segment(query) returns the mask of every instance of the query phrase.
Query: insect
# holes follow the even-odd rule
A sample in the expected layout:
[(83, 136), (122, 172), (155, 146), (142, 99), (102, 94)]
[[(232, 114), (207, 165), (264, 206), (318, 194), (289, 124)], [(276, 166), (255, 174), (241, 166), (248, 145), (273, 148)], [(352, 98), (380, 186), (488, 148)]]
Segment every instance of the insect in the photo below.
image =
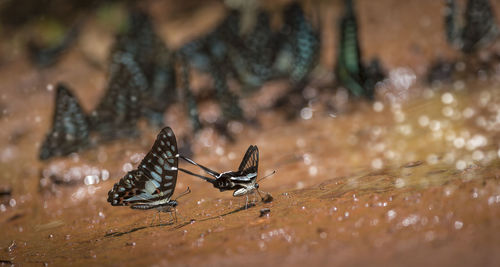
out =
[(152, 148), (139, 165), (137, 169), (129, 172), (108, 192), (108, 201), (114, 206), (129, 206), (133, 209), (139, 209), (143, 210), (156, 209), (160, 212), (169, 212), (175, 216), (175, 209), (177, 205), (177, 199), (191, 192), (189, 188), (175, 199), (171, 200), (176, 185), (178, 170), (178, 158), (172, 156), (177, 153), (177, 143), (174, 133), (170, 127), (166, 127), (160, 131)]
[(446, 36), (449, 43), (460, 49), (466, 54), (471, 54), (490, 45), (496, 40), (499, 35), (500, 30), (497, 24), (492, 6), (489, 0), (468, 0), (463, 14), (464, 16), (462, 20), (459, 15), (461, 14), (456, 0), (447, 0), (446, 5), (448, 11), (445, 16), (445, 24)]
[(66, 85), (59, 83), (56, 88), (56, 93), (55, 108), (53, 117), (52, 128), (46, 137), (40, 149), (39, 156), (40, 160), (45, 160), (51, 157), (60, 156), (64, 156), (77, 151), (89, 145), (89, 126), (88, 119), (77, 99)]
[(111, 64), (117, 64), (115, 54), (120, 58), (120, 54), (127, 54), (131, 56), (142, 73), (146, 81), (143, 88), (140, 88), (140, 110), (141, 116), (146, 118), (150, 125), (160, 128), (163, 124), (163, 113), (175, 100), (176, 77), (173, 61), (174, 57), (162, 40), (157, 34), (153, 25), (151, 17), (145, 12), (138, 9), (130, 12), (124, 31), (119, 33), (111, 50), (112, 59)]
[[(179, 168), (179, 170), (204, 180), (210, 183), (222, 192), (228, 190), (234, 190), (233, 197), (246, 196), (246, 201), (245, 208), (248, 208), (248, 194), (257, 192), (261, 197), (264, 200), (260, 194), (259, 189), (259, 185), (257, 180), (259, 156), (259, 151), (257, 145), (251, 145), (247, 150), (237, 171), (231, 171), (219, 173), (199, 164), (188, 158), (181, 155), (176, 155), (189, 163), (199, 167), (214, 178), (196, 174), (186, 169)], [(276, 172), (274, 172), (260, 179), (260, 180), (264, 179)]]
[(100, 102), (91, 115), (91, 123), (93, 130), (96, 130), (101, 136), (102, 140), (110, 140), (121, 137), (135, 137), (139, 135), (137, 127), (137, 122), (140, 116), (140, 92), (145, 90), (147, 86), (147, 82), (145, 77), (130, 53), (114, 53), (113, 58), (114, 64), (111, 65), (108, 87)]
[(340, 20), (339, 27), (339, 38), (337, 58), (337, 64), (335, 70), (339, 85), (344, 87), (349, 90), (352, 95), (356, 97), (360, 97), (364, 96), (369, 99), (373, 99), (377, 83), (385, 79), (385, 74), (379, 60), (375, 58), (371, 60), (369, 64), (362, 63), (362, 55), (358, 35), (358, 24), (353, 0), (346, 0), (344, 14)]

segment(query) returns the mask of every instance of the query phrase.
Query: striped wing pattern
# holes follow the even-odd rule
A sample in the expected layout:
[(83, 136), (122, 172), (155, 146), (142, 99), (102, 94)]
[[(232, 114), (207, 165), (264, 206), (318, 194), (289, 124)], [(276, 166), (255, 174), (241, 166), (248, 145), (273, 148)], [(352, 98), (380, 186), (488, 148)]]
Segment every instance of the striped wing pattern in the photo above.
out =
[(131, 208), (144, 209), (149, 209), (158, 207), (168, 205), (175, 188), (177, 177), (178, 158), (174, 156), (178, 153), (175, 135), (170, 127), (165, 127), (158, 135), (156, 140), (152, 148), (139, 165), (137, 169), (129, 172), (108, 192), (108, 201), (114, 206), (131, 206)]
[(249, 182), (256, 179), (258, 170), (259, 153), (257, 145), (251, 145), (247, 150), (238, 169), (236, 173), (237, 175), (231, 178), (231, 180), (236, 181), (245, 182)]
[(250, 145), (246, 152), (238, 169), (238, 171), (246, 171), (257, 172), (258, 168), (259, 156), (259, 151), (257, 146), (255, 145)]
[(89, 128), (88, 119), (77, 99), (66, 85), (59, 83), (56, 88), (55, 112), (54, 112), (52, 128), (46, 137), (40, 149), (39, 157), (43, 160), (56, 156), (63, 156), (75, 152), (89, 144)]

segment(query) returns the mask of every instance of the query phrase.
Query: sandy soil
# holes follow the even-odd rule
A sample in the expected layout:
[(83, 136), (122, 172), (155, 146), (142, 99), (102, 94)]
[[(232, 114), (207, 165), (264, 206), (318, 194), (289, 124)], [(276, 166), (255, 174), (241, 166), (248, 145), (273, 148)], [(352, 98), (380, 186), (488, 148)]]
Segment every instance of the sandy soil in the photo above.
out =
[[(234, 266), (277, 265), (300, 266), (357, 266), (364, 265), (387, 266), (498, 266), (500, 259), (500, 153), (500, 93), (497, 76), (484, 81), (466, 80), (431, 90), (420, 82), (431, 59), (437, 56), (456, 56), (445, 43), (441, 21), (442, 6), (436, 1), (413, 1), (405, 3), (396, 0), (359, 1), (363, 49), (368, 58), (378, 55), (391, 73), (376, 102), (346, 101), (339, 91), (310, 89), (321, 95), (321, 101), (313, 103), (298, 120), (286, 121), (280, 111), (265, 109), (269, 95), (279, 84), (273, 82), (254, 95), (242, 100), (247, 113), (256, 114), (260, 127), (235, 123), (232, 128), (237, 138), (234, 144), (207, 128), (192, 138), (191, 143), (196, 161), (220, 171), (236, 169), (247, 147), (255, 143), (260, 149), (260, 178), (275, 169), (278, 173), (261, 182), (261, 189), (271, 193), (274, 199), (271, 203), (258, 202), (244, 210), (245, 199), (232, 197), (230, 192), (220, 193), (205, 182), (180, 173), (175, 196), (190, 187), (193, 192), (179, 200), (176, 222), (167, 213), (158, 218), (156, 212), (132, 210), (126, 207), (113, 207), (106, 202), (107, 193), (129, 167), (134, 167), (151, 145), (158, 131), (142, 125), (142, 137), (138, 140), (122, 140), (98, 147), (64, 159), (42, 162), (37, 159), (39, 146), (50, 124), (54, 93), (51, 86), (60, 80), (68, 81), (88, 111), (96, 104), (106, 82), (105, 72), (88, 64), (80, 46), (71, 50), (56, 67), (39, 71), (31, 66), (20, 51), (11, 53), (9, 64), (1, 64), (0, 75), (0, 190), (10, 189), (13, 195), (0, 198), (0, 263), (9, 265), (77, 265)], [(187, 123), (180, 104), (169, 108), (165, 121), (179, 137), (188, 136)], [(336, 34), (326, 27), (322, 62), (326, 69), (332, 69)], [(321, 9), (327, 24), (335, 24), (339, 3), (334, 2)], [(70, 184), (52, 184), (45, 179), (51, 173), (70, 180)], [(162, 33), (174, 28), (157, 14), (155, 18)], [(104, 36), (102, 46), (109, 45), (109, 32), (89, 33)], [(173, 29), (163, 37), (174, 44), (176, 33)], [(326, 108), (325, 102), (334, 103), (336, 110)], [(84, 179), (88, 175), (96, 175), (98, 180)], [(266, 208), (271, 211), (261, 216), (261, 210)], [(162, 4), (153, 4), (160, 11)]]

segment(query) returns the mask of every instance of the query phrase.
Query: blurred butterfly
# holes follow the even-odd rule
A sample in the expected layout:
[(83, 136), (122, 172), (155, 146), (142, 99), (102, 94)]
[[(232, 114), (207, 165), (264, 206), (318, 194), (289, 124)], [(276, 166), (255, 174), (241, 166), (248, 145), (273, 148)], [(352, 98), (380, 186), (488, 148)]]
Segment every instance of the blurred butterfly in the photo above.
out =
[(145, 117), (152, 126), (162, 126), (164, 112), (176, 99), (176, 77), (174, 65), (174, 57), (161, 38), (157, 35), (151, 17), (145, 12), (137, 9), (131, 11), (124, 31), (118, 35), (112, 49), (112, 55), (126, 53), (133, 57), (134, 60), (142, 72), (147, 82), (146, 90), (141, 90), (141, 115)]
[(89, 126), (88, 119), (77, 99), (68, 87), (62, 83), (56, 85), (56, 92), (55, 109), (52, 124), (52, 128), (45, 138), (40, 149), (39, 158), (43, 160), (58, 156), (64, 156), (77, 151), (89, 145)]
[[(127, 173), (108, 193), (108, 201), (114, 206), (129, 206), (133, 209), (140, 209), (144, 210), (151, 209), (156, 209), (160, 212), (174, 212), (177, 205), (177, 200), (171, 200), (176, 185), (178, 170), (178, 158), (172, 156), (177, 154), (177, 144), (175, 135), (170, 127), (166, 127), (160, 131), (152, 148), (139, 165), (138, 168)], [(189, 188), (184, 192), (178, 198), (190, 192)]]
[[(190, 171), (180, 168), (178, 169), (186, 173), (202, 179), (210, 183), (221, 191), (234, 190), (233, 197), (246, 196), (247, 200), (245, 207), (248, 207), (248, 194), (257, 192), (260, 196), (259, 185), (257, 182), (259, 155), (258, 147), (255, 145), (251, 145), (247, 150), (237, 171), (231, 171), (220, 173), (214, 171), (202, 165), (201, 165), (186, 157), (179, 155), (179, 157), (194, 165), (199, 167), (214, 178), (212, 178), (196, 174)], [(260, 180), (264, 179), (276, 172), (274, 172), (260, 179)], [(267, 199), (271, 198), (270, 194), (266, 194)], [(262, 197), (261, 195), (262, 200), (266, 200)]]
[(141, 92), (147, 88), (147, 81), (138, 65), (130, 54), (126, 53), (114, 53), (110, 70), (110, 77), (107, 90), (97, 107), (92, 113), (91, 121), (93, 129), (100, 133), (103, 140), (107, 140), (124, 137), (134, 137), (138, 136), (137, 122), (140, 116), (140, 99)]

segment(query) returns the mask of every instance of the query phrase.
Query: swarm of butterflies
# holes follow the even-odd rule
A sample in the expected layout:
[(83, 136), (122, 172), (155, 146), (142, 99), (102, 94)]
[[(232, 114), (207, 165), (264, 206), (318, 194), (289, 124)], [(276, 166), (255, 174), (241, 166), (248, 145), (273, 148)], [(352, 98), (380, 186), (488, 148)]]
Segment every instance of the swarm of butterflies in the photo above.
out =
[[(177, 199), (171, 199), (175, 189), (179, 170), (204, 180), (208, 182), (221, 191), (234, 190), (233, 196), (237, 197), (242, 196), (247, 196), (245, 207), (248, 208), (248, 195), (252, 193), (256, 193), (260, 194), (257, 178), (259, 158), (259, 152), (257, 146), (251, 145), (246, 152), (237, 171), (231, 171), (219, 173), (208, 168), (178, 153), (176, 138), (173, 131), (170, 127), (165, 127), (158, 135), (151, 149), (140, 163), (137, 169), (128, 172), (108, 193), (108, 201), (114, 206), (129, 206), (133, 209), (156, 209), (160, 212), (174, 212), (177, 205)], [(180, 158), (189, 163), (199, 167), (212, 177), (200, 175), (177, 166)], [(270, 194), (266, 193), (267, 198), (261, 197), (263, 201), (271, 201)], [(189, 186), (188, 189), (177, 197), (178, 198), (190, 192)]]
[[(231, 10), (225, 19), (211, 32), (186, 44), (177, 51), (170, 51), (155, 32), (151, 19), (145, 12), (138, 10), (131, 11), (125, 31), (118, 34), (111, 50), (107, 89), (95, 109), (88, 114), (84, 112), (78, 100), (67, 85), (58, 83), (52, 129), (47, 135), (41, 147), (39, 157), (43, 160), (58, 156), (63, 156), (86, 148), (95, 143), (90, 141), (91, 132), (98, 137), (97, 142), (126, 137), (138, 137), (137, 121), (144, 117), (152, 126), (163, 127), (163, 114), (172, 103), (181, 100), (185, 106), (194, 130), (198, 130), (203, 126), (198, 117), (197, 102), (189, 87), (190, 67), (209, 73), (213, 78), (216, 99), (220, 105), (222, 114), (219, 125), (224, 125), (229, 120), (245, 120), (237, 95), (229, 90), (227, 81), (229, 76), (242, 84), (242, 90), (252, 91), (271, 79), (288, 77), (292, 85), (289, 92), (277, 104), (291, 105), (297, 101), (290, 101), (294, 97), (302, 99), (302, 90), (308, 82), (310, 73), (317, 64), (320, 47), (320, 33), (306, 17), (300, 4), (293, 2), (283, 9), (283, 27), (279, 30), (272, 30), (270, 23), (270, 14), (264, 10), (258, 11), (254, 28), (245, 34), (240, 32), (241, 10)], [(356, 20), (352, 0), (346, 0), (346, 11), (340, 22), (341, 32), (339, 39), (339, 59), (336, 71), (339, 83), (357, 96), (373, 97), (373, 89), (376, 83), (385, 77), (377, 60), (366, 66), (361, 62)], [(176, 93), (176, 87), (182, 88), (181, 93)], [(302, 107), (293, 106), (296, 112)], [(178, 76), (176, 70), (182, 72)]]

